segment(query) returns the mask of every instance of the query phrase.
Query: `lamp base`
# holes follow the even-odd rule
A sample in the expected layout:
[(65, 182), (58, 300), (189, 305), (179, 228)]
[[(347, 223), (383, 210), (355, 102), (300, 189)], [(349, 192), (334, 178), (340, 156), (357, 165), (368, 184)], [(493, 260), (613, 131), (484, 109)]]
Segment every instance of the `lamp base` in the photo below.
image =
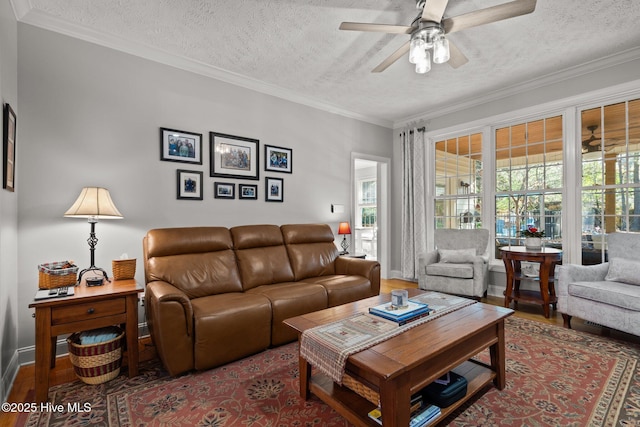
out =
[[(101, 272), (105, 279), (108, 281), (109, 279), (107, 272), (103, 269), (92, 265), (91, 267), (84, 269), (79, 273), (78, 278), (78, 284), (80, 284), (82, 280), (84, 274), (94, 271), (97, 272)], [(97, 285), (92, 285), (95, 286)]]

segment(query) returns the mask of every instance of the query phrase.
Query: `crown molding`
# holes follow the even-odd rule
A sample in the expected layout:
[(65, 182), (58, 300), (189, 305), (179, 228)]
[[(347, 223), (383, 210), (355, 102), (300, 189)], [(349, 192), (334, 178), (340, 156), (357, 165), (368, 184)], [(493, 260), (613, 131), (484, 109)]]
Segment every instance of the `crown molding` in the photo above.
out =
[(530, 80), (526, 82), (510, 86), (490, 93), (484, 96), (476, 97), (469, 100), (440, 107), (395, 121), (393, 127), (395, 129), (400, 129), (411, 124), (422, 123), (434, 118), (502, 99), (525, 92), (537, 89), (567, 80), (602, 70), (635, 60), (640, 59), (640, 46), (617, 54), (595, 60)]
[(285, 100), (334, 114), (391, 129), (394, 121), (364, 115), (344, 109), (336, 105), (307, 97), (291, 90), (232, 72), (179, 55), (174, 54), (152, 46), (124, 39), (115, 35), (103, 33), (92, 29), (74, 24), (41, 11), (32, 7), (29, 0), (11, 0), (18, 21), (85, 41), (197, 74)]

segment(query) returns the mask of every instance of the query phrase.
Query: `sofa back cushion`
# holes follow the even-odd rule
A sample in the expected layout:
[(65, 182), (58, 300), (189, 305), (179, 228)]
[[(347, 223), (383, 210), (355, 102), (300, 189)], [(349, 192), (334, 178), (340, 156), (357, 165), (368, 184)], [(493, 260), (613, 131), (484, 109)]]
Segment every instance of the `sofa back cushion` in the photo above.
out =
[(181, 290), (190, 298), (197, 298), (210, 295), (231, 292), (241, 292), (242, 288), (230, 231), (223, 227), (191, 227), (189, 228), (177, 228), (155, 229), (148, 231), (143, 241), (145, 272), (146, 282), (157, 281), (166, 281)]
[(258, 286), (293, 281), (294, 277), (280, 228), (274, 225), (249, 225), (230, 228), (244, 291)]
[(282, 233), (293, 271), (296, 280), (301, 280), (311, 277), (315, 277), (335, 274), (335, 260), (338, 255), (338, 250), (334, 243), (334, 236), (329, 226), (325, 224), (300, 224), (298, 225), (285, 225), (281, 226)]

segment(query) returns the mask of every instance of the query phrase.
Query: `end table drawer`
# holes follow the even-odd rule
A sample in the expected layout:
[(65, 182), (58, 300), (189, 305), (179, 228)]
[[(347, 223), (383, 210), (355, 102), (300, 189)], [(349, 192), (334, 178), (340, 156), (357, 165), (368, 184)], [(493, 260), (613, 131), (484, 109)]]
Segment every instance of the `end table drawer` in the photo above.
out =
[(52, 325), (57, 325), (82, 320), (86, 320), (94, 317), (96, 318), (125, 313), (126, 311), (126, 300), (123, 296), (122, 298), (77, 304), (63, 307), (56, 307), (52, 308)]

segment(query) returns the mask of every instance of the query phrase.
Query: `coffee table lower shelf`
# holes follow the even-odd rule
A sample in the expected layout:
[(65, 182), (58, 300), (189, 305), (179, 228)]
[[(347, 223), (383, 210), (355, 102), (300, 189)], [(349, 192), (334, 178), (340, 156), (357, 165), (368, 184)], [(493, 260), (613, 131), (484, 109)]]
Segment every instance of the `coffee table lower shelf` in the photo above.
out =
[[(308, 386), (311, 392), (343, 416), (351, 423), (357, 426), (367, 427), (380, 426), (368, 417), (368, 413), (376, 407), (369, 401), (348, 388), (334, 383), (331, 379), (324, 375), (313, 373)], [(496, 373), (489, 366), (470, 359), (452, 370), (463, 376), (468, 380), (467, 394), (460, 400), (446, 408), (441, 408), (441, 415), (429, 425), (434, 425), (441, 421), (470, 398), (479, 392), (494, 380)]]

